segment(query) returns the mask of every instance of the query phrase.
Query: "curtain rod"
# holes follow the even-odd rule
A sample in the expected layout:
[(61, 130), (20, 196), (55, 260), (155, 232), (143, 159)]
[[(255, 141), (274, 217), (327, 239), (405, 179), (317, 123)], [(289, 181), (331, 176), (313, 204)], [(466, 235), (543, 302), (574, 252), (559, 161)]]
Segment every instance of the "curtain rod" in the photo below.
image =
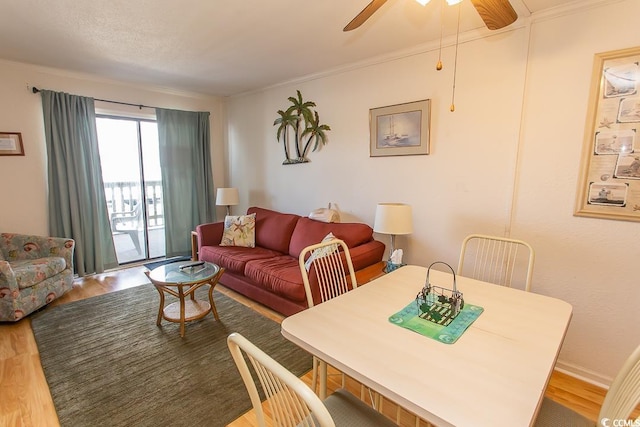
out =
[[(94, 98), (94, 101), (97, 101), (111, 103), (115, 104), (131, 106), (138, 107), (139, 109), (146, 108), (150, 108), (155, 109), (160, 107), (154, 107), (141, 104), (136, 104), (110, 100)], [(42, 90), (36, 87), (32, 87), (31, 89), (34, 94), (38, 93)]]

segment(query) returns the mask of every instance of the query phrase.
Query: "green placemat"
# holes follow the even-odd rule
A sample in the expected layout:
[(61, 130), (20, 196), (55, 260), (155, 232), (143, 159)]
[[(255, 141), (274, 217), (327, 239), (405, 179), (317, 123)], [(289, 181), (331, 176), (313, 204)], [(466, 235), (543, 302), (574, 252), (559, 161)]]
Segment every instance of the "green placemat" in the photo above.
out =
[(413, 331), (446, 344), (450, 344), (455, 343), (464, 332), (480, 315), (485, 310), (481, 307), (465, 303), (464, 308), (448, 326), (443, 326), (419, 317), (419, 308), (414, 300), (403, 309), (388, 318), (389, 322)]

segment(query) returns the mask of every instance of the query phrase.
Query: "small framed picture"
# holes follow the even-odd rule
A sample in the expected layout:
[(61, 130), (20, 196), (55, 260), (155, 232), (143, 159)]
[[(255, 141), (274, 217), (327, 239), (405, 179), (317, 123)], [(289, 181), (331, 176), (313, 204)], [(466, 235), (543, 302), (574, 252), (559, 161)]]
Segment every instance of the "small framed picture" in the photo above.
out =
[(615, 184), (601, 183), (590, 183), (589, 187), (588, 202), (591, 205), (598, 205), (616, 207), (625, 207), (627, 203), (627, 196), (629, 185), (624, 183)]
[(630, 98), (621, 98), (620, 100), (617, 119), (619, 123), (627, 123), (640, 122), (640, 97), (632, 97)]
[(22, 140), (21, 133), (9, 132), (0, 132), (0, 156), (24, 156), (24, 149)]
[(610, 130), (601, 130), (596, 132), (595, 137), (595, 144), (594, 153), (597, 155), (616, 155), (634, 152), (634, 144), (636, 133), (636, 128), (632, 129)]
[(620, 154), (618, 157), (616, 167), (615, 166), (614, 178), (631, 179), (640, 179), (640, 155), (636, 154)]
[(425, 155), (429, 154), (430, 99), (408, 103), (370, 109), (370, 157), (414, 155)]

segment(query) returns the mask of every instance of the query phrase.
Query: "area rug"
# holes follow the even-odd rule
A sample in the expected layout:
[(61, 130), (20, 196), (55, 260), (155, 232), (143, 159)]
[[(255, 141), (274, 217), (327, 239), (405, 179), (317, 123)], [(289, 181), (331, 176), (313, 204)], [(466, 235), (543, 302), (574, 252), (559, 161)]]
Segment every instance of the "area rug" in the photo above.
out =
[[(282, 337), (279, 324), (216, 291), (214, 295), (220, 321), (209, 315), (198, 321), (187, 323), (185, 337), (179, 337), (179, 324), (163, 321), (161, 327), (156, 326), (159, 297), (151, 283), (47, 309), (32, 316), (32, 325), (46, 379), (49, 385), (61, 426), (225, 426), (251, 408), (249, 397), (227, 348), (226, 337), (233, 332), (239, 332), (298, 376), (311, 369), (311, 356)], [(200, 299), (207, 299), (205, 286), (198, 290)]]

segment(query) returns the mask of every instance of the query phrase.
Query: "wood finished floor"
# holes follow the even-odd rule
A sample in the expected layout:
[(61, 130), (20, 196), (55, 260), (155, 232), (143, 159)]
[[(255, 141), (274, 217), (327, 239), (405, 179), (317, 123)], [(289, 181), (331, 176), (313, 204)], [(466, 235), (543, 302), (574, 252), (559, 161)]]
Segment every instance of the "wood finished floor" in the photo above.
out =
[[(2, 392), (0, 399), (0, 426), (15, 427), (59, 426), (58, 420), (46, 380), (43, 373), (37, 348), (31, 327), (30, 318), (14, 323), (0, 323), (0, 388)], [(605, 390), (581, 381), (555, 370), (546, 391), (547, 396), (579, 412), (595, 421), (604, 397)], [(143, 267), (139, 266), (78, 279), (74, 283), (72, 290), (51, 304), (53, 306), (87, 298), (147, 283)], [(383, 399), (381, 408), (383, 413), (403, 426), (428, 426), (429, 424), (421, 420), (416, 420), (413, 415), (399, 408), (391, 402)], [(219, 290), (277, 322), (282, 321), (282, 316), (219, 285)], [(250, 411), (229, 425), (235, 427), (254, 427), (258, 425), (253, 412)], [(368, 396), (356, 382), (349, 378), (346, 387), (357, 395), (362, 392), (363, 400), (370, 402)], [(329, 381), (329, 390), (339, 387), (341, 376), (332, 369)], [(308, 374), (302, 377), (309, 385), (312, 377)]]

